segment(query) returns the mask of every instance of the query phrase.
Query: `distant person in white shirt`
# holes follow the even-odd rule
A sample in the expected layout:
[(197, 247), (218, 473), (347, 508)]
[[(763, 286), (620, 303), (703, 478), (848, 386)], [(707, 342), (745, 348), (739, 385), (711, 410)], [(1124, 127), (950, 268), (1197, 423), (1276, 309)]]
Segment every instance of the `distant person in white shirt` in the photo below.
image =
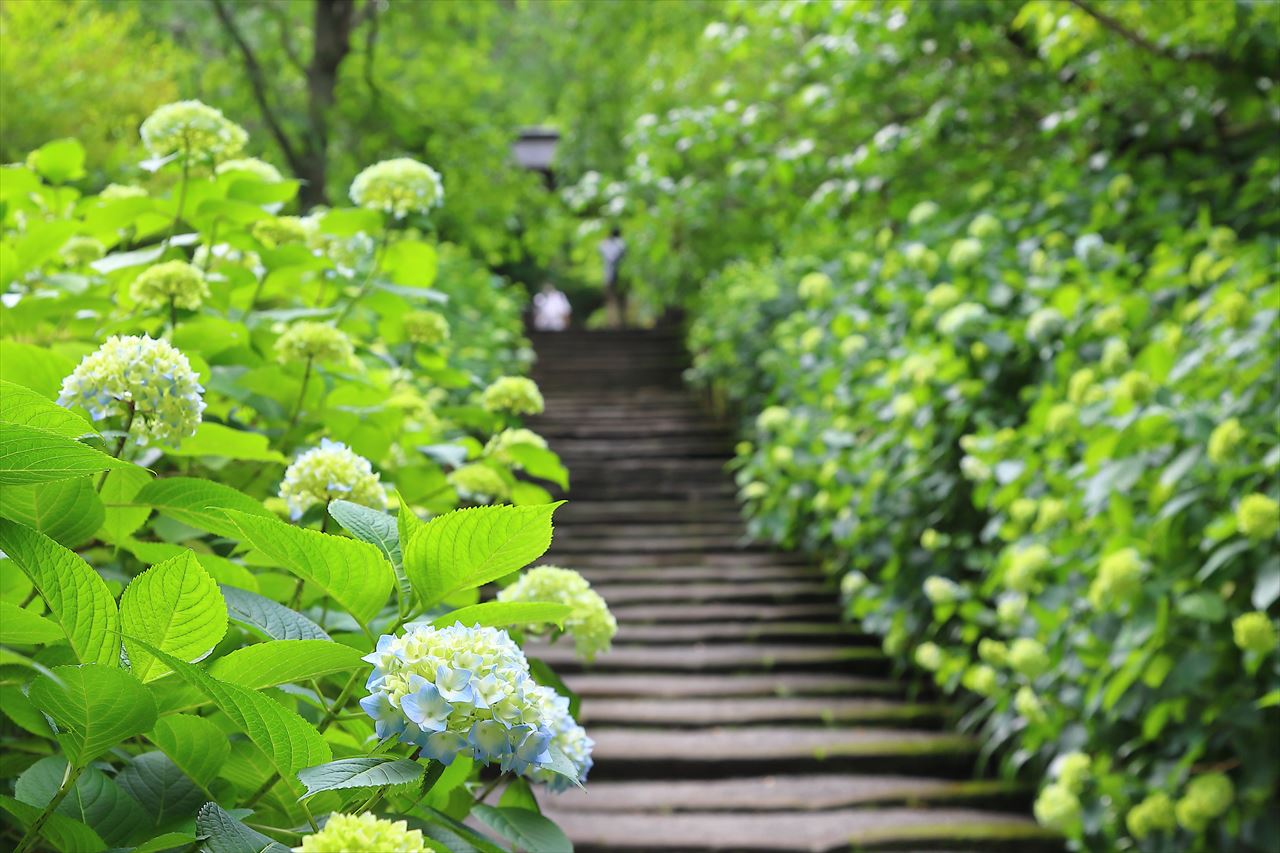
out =
[(611, 230), (610, 236), (601, 242), (599, 248), (604, 264), (604, 285), (607, 310), (611, 326), (626, 327), (626, 299), (618, 280), (619, 267), (626, 251), (626, 242), (622, 239), (620, 228), (615, 225)]
[(572, 310), (566, 295), (555, 287), (551, 282), (547, 281), (533, 298), (534, 308), (533, 320), (535, 329), (539, 331), (562, 331), (568, 328)]

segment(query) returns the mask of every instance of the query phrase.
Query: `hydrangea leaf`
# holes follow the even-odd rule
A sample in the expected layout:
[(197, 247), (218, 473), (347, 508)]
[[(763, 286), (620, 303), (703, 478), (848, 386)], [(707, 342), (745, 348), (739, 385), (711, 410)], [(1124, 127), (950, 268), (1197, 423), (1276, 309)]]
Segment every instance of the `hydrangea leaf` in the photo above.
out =
[(176, 829), (189, 820), (206, 798), (206, 794), (163, 752), (151, 751), (137, 756), (118, 774), (117, 781), (150, 815), (156, 828), (162, 830)]
[(0, 422), (16, 424), (41, 429), (68, 438), (74, 439), (98, 432), (91, 424), (74, 412), (57, 404), (38, 392), (17, 383), (0, 379)]
[(247, 827), (215, 803), (209, 802), (199, 809), (196, 819), (196, 831), (198, 836), (205, 838), (202, 849), (206, 853), (291, 853), (289, 848)]
[(211, 421), (203, 421), (193, 436), (184, 439), (178, 448), (164, 448), (165, 454), (170, 456), (191, 457), (211, 456), (237, 460), (286, 463), (288, 459), (283, 454), (270, 448), (270, 440), (266, 435), (244, 430), (239, 430)]
[(403, 558), (396, 518), (384, 512), (344, 500), (334, 500), (329, 503), (327, 512), (355, 537), (380, 549), (393, 566), (401, 566)]
[(253, 516), (271, 517), (269, 512), (259, 502), (228, 486), (202, 479), (182, 477), (171, 477), (156, 480), (143, 487), (134, 497), (134, 503), (152, 506), (159, 512), (184, 524), (222, 536), (236, 538), (239, 532), (236, 526), (228, 520), (223, 511), (229, 509)]
[(397, 759), (385, 756), (373, 756), (341, 759), (299, 771), (298, 778), (306, 787), (305, 798), (324, 791), (355, 788), (372, 788), (405, 784), (415, 782), (422, 777), (424, 768), (416, 762), (408, 759)]
[(510, 807), (495, 807), (478, 803), (471, 809), (471, 814), (519, 847), (544, 853), (573, 853), (573, 844), (554, 822), (532, 810)]
[[(79, 775), (74, 785), (55, 812), (81, 822), (93, 829), (102, 839), (114, 845), (120, 845), (152, 827), (152, 821), (135, 800), (119, 786), (115, 780), (91, 766)], [(15, 785), (15, 797), (22, 802), (42, 809), (51, 801), (61, 787), (68, 765), (62, 756), (49, 756), (38, 761), (21, 774)]]
[(0, 486), (7, 486), (49, 482), (91, 475), (105, 470), (130, 467), (131, 463), (119, 460), (73, 439), (43, 429), (12, 423), (0, 423)]
[(198, 785), (206, 788), (218, 775), (230, 752), (230, 747), (224, 733), (209, 719), (191, 715), (175, 714), (160, 717), (155, 726), (147, 736), (158, 747), (189, 777)]
[[(134, 578), (125, 590), (120, 600), (120, 616), (123, 630), (127, 638), (136, 638), (186, 661), (199, 660), (208, 654), (225, 635), (228, 621), (227, 607), (215, 581), (202, 567), (190, 550), (151, 567)], [(168, 672), (167, 668), (137, 643), (126, 639), (125, 644), (134, 674), (144, 682), (152, 681)]]
[(569, 779), (578, 788), (584, 788), (579, 778), (574, 763), (554, 744), (548, 747), (550, 758), (550, 764), (546, 765), (545, 769)]
[(459, 622), (467, 626), (504, 627), (515, 625), (524, 625), (553, 623), (562, 628), (564, 620), (572, 613), (572, 608), (565, 604), (553, 602), (510, 602), (490, 601), (457, 609), (434, 619), (431, 625), (440, 628)]
[(133, 675), (121, 669), (97, 664), (86, 664), (81, 666), (59, 666), (33, 680), (29, 693), (32, 704), (52, 718), (59, 728), (58, 739), (73, 766), (83, 767), (125, 739), (150, 730), (158, 717), (152, 696)]
[[(54, 849), (62, 853), (97, 853), (107, 849), (107, 844), (99, 835), (90, 828), (77, 820), (55, 812), (47, 820), (41, 830), (41, 837)], [(7, 795), (0, 795), (0, 808), (11, 816), (15, 822), (25, 829), (31, 826), (38, 818), (42, 810)]]
[(143, 648), (174, 670), (179, 678), (201, 691), (262, 752), (271, 768), (284, 779), (291, 780), (299, 769), (329, 761), (332, 756), (328, 745), (316, 729), (295, 712), (257, 692), (239, 685), (217, 680), (195, 666), (180, 660), (144, 642)]
[(85, 663), (99, 663), (111, 668), (119, 665), (119, 617), (115, 600), (103, 579), (82, 558), (47, 537), (9, 520), (0, 520), (0, 548), (30, 579), (48, 606), (50, 619), (58, 624), (66, 636), (77, 659)]
[[(0, 488), (0, 516), (14, 520), (42, 533), (69, 547), (75, 547), (87, 541), (102, 525), (106, 517), (104, 502), (95, 489), (91, 477), (80, 477), (50, 482)], [(119, 469), (109, 474), (117, 475), (127, 473), (127, 469)]]
[(58, 353), (43, 347), (39, 347), (10, 340), (2, 340), (0, 344), (0, 377), (7, 381), (30, 389), (52, 401), (58, 396), (63, 377), (71, 373), (76, 363)]
[(564, 490), (569, 490), (569, 473), (556, 453), (548, 449), (526, 444), (515, 444), (505, 449), (511, 458), (520, 464), (528, 475), (538, 479), (546, 480), (555, 484)]
[(459, 510), (437, 517), (420, 528), (409, 541), (405, 549), (405, 571), (424, 606), (430, 607), (457, 592), (478, 587), (521, 568), (544, 554), (550, 544), (552, 532), (552, 513), (562, 502), (536, 506), (489, 506)]
[(229, 619), (254, 629), (271, 639), (284, 640), (316, 639), (330, 641), (328, 634), (313, 621), (291, 609), (256, 593), (223, 584), (220, 588), (227, 604)]
[(61, 627), (56, 623), (40, 615), (7, 602), (0, 602), (0, 644), (27, 645), (47, 644), (61, 640), (65, 636)]
[(151, 474), (144, 469), (135, 467), (110, 471), (98, 492), (104, 506), (104, 517), (98, 536), (120, 546), (144, 524), (151, 511), (149, 507), (135, 505), (135, 498), (140, 489), (151, 480)]
[(242, 539), (280, 566), (321, 589), (362, 624), (367, 624), (385, 605), (392, 590), (394, 578), (391, 568), (377, 548), (363, 542), (295, 527), (274, 519), (228, 510), (225, 515), (240, 529)]

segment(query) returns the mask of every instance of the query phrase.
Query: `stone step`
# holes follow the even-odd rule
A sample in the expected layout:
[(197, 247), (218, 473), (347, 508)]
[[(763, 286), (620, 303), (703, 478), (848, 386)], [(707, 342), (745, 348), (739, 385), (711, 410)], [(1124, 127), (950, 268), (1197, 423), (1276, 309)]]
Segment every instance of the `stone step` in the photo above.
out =
[(542, 419), (531, 421), (529, 426), (556, 446), (571, 441), (590, 441), (613, 440), (623, 445), (636, 440), (671, 438), (718, 440), (726, 449), (733, 446), (733, 433), (724, 427), (711, 421), (680, 419), (637, 418), (628, 420), (611, 420), (591, 423), (569, 420), (546, 421)]
[(772, 546), (754, 543), (744, 536), (716, 537), (655, 536), (650, 537), (621, 536), (610, 538), (577, 538), (565, 535), (554, 542), (556, 553), (565, 554), (585, 553), (598, 554), (610, 554), (619, 553), (632, 555), (632, 561), (643, 559), (643, 555), (674, 552), (687, 553), (709, 550), (721, 552), (770, 553)]
[(628, 605), (610, 606), (620, 624), (636, 624), (696, 623), (737, 620), (756, 621), (760, 623), (790, 621), (839, 620), (840, 611), (834, 600), (828, 603), (807, 603), (770, 605), (748, 604), (658, 605)]
[(674, 521), (725, 521), (742, 519), (736, 501), (721, 499), (700, 499), (690, 496), (683, 499), (634, 499), (609, 501), (571, 502), (557, 511), (557, 519), (562, 522), (570, 520), (602, 523), (612, 521), (667, 523)]
[(916, 851), (968, 850), (1033, 852), (1062, 850), (1062, 842), (1027, 818), (970, 809), (848, 809), (823, 812), (773, 812), (753, 815), (734, 812), (702, 812), (657, 816), (633, 812), (577, 812), (558, 809), (553, 805), (544, 812), (565, 830), (578, 853), (675, 853), (701, 853), (705, 851), (753, 853), (835, 853), (839, 851), (911, 850)]
[(673, 498), (679, 496), (728, 499), (736, 494), (736, 487), (730, 482), (683, 482), (676, 480), (669, 483), (647, 484), (640, 490), (624, 479), (591, 481), (573, 480), (571, 484), (571, 494), (576, 501), (646, 498)]
[(760, 551), (682, 552), (638, 554), (620, 554), (589, 552), (576, 552), (571, 549), (561, 551), (554, 542), (546, 560), (551, 560), (558, 554), (562, 554), (578, 568), (587, 567), (599, 568), (618, 567), (640, 564), (650, 567), (681, 566), (753, 566), (785, 564), (804, 565), (804, 558), (798, 554), (793, 558), (789, 555)]
[(567, 685), (586, 700), (607, 697), (636, 697), (645, 699), (714, 697), (875, 696), (900, 696), (906, 692), (905, 684), (891, 680), (870, 678), (841, 673), (814, 674), (789, 672), (751, 675), (704, 675), (636, 673), (628, 674), (576, 673), (565, 676)]
[(664, 536), (729, 536), (737, 538), (745, 535), (745, 528), (739, 520), (725, 521), (641, 524), (611, 523), (576, 523), (556, 526), (555, 535), (557, 539), (569, 538), (585, 539), (616, 538), (620, 536), (645, 537)]
[(833, 727), (769, 726), (717, 727), (689, 729), (649, 728), (622, 728), (595, 726), (590, 733), (595, 742), (591, 779), (719, 779), (766, 773), (845, 772), (971, 774), (977, 744), (972, 738), (958, 734), (876, 726)]
[(654, 584), (635, 584), (611, 583), (598, 586), (597, 591), (611, 604), (674, 602), (694, 602), (698, 603), (756, 601), (774, 602), (804, 600), (830, 600), (834, 594), (823, 581), (791, 581), (782, 582), (765, 582)]
[(823, 580), (824, 576), (817, 570), (807, 566), (786, 565), (766, 566), (736, 566), (724, 567), (702, 566), (640, 567), (586, 568), (580, 570), (581, 574), (594, 584), (603, 584), (612, 582), (666, 584), (675, 583), (777, 581), (800, 580), (806, 581)]
[(621, 623), (615, 638), (615, 644), (680, 645), (703, 642), (748, 641), (766, 640), (777, 641), (830, 641), (838, 639), (850, 642), (876, 644), (879, 640), (862, 635), (852, 626), (834, 622), (788, 622), (766, 623), (718, 622), (695, 622), (653, 625)]
[(559, 671), (610, 671), (730, 673), (771, 671), (802, 672), (808, 671), (827, 672), (841, 671), (875, 675), (887, 673), (890, 662), (878, 648), (853, 645), (830, 645), (762, 643), (750, 644), (696, 644), (684, 647), (658, 646), (618, 646), (592, 663), (585, 663), (578, 659), (571, 646), (561, 644), (546, 646), (530, 643), (527, 649), (528, 653), (549, 663)]
[(674, 699), (593, 699), (583, 705), (579, 720), (585, 726), (643, 726), (677, 728), (801, 723), (814, 725), (865, 724), (878, 722), (893, 723), (903, 726), (934, 728), (944, 718), (944, 707), (934, 704), (908, 703), (881, 699), (818, 697), (771, 697), (735, 698)]
[(540, 798), (547, 809), (589, 812), (770, 812), (781, 811), (814, 812), (852, 807), (891, 806), (933, 807), (962, 805), (985, 808), (1024, 803), (1028, 792), (1024, 786), (1002, 781), (960, 781), (937, 778), (896, 775), (829, 775), (767, 776), (709, 781), (664, 780), (659, 782), (591, 781), (588, 790), (575, 789)]

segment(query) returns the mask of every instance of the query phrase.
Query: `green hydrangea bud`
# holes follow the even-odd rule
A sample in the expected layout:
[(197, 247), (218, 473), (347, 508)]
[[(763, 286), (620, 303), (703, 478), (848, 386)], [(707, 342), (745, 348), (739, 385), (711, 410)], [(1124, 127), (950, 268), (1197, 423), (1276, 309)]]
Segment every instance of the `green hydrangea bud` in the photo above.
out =
[(1189, 782), (1183, 795), (1176, 804), (1175, 811), (1178, 823), (1184, 828), (1194, 833), (1203, 832), (1209, 822), (1225, 813), (1234, 801), (1234, 787), (1229, 777), (1221, 773), (1209, 773), (1194, 778)]
[(971, 222), (968, 228), (969, 235), (980, 240), (984, 240), (997, 235), (1003, 231), (1003, 227), (999, 219), (989, 213), (984, 212), (975, 217)]
[(794, 459), (794, 452), (790, 446), (780, 445), (772, 448), (770, 452), (770, 459), (773, 464), (779, 467), (785, 467), (790, 465)]
[(1083, 791), (1085, 785), (1090, 778), (1092, 762), (1088, 755), (1077, 751), (1068, 753), (1059, 757), (1055, 763), (1055, 770), (1058, 781), (1069, 790), (1078, 795)]
[(1124, 340), (1117, 338), (1110, 338), (1104, 346), (1101, 362), (1104, 371), (1111, 373), (1128, 363), (1130, 358), (1130, 352), (1127, 344)]
[(1033, 810), (1036, 820), (1042, 825), (1061, 832), (1069, 834), (1076, 828), (1082, 813), (1082, 807), (1077, 795), (1066, 786), (1060, 783), (1052, 783), (1041, 791), (1034, 804)]
[(1127, 174), (1122, 174), (1117, 175), (1108, 183), (1107, 192), (1108, 197), (1113, 201), (1118, 201), (1129, 195), (1132, 192), (1134, 184), (1133, 179)]
[(1141, 588), (1141, 583), (1147, 566), (1135, 548), (1125, 548), (1105, 556), (1101, 561), (1097, 576), (1092, 583), (1088, 594), (1090, 602), (1097, 610), (1107, 610), (1131, 600)]
[(1043, 344), (1055, 339), (1061, 331), (1065, 322), (1062, 314), (1053, 308), (1045, 307), (1034, 312), (1027, 321), (1026, 328), (1026, 335), (1029, 340), (1035, 343)]
[(140, 134), (145, 147), (153, 157), (166, 157), (177, 153), (205, 159), (226, 159), (239, 153), (249, 137), (243, 128), (228, 119), (218, 110), (194, 99), (164, 105), (156, 109), (141, 125)]
[(895, 396), (891, 402), (891, 409), (895, 418), (907, 418), (914, 414), (918, 408), (918, 404), (912, 395), (906, 393), (902, 393)]
[(69, 238), (60, 248), (59, 253), (68, 266), (75, 267), (85, 266), (105, 256), (106, 249), (101, 242), (91, 237), (80, 235)]
[(360, 207), (384, 212), (400, 218), (412, 213), (425, 214), (443, 204), (444, 190), (439, 174), (429, 166), (409, 158), (398, 158), (373, 164), (358, 174), (351, 184), (349, 195), (353, 203)]
[(818, 305), (825, 304), (831, 298), (833, 286), (830, 277), (820, 272), (812, 272), (801, 278), (797, 288), (797, 292), (801, 299), (808, 303)]
[(1165, 792), (1158, 792), (1148, 796), (1128, 812), (1125, 819), (1129, 834), (1140, 841), (1156, 833), (1170, 832), (1175, 829), (1177, 824), (1174, 805), (1170, 797)]
[(1266, 495), (1259, 493), (1253, 493), (1242, 498), (1237, 507), (1236, 517), (1238, 528), (1243, 535), (1253, 540), (1268, 540), (1280, 530), (1280, 503)]
[(1049, 565), (1052, 554), (1044, 544), (1035, 543), (1013, 551), (1004, 574), (1004, 582), (1007, 589), (1019, 592), (1028, 592), (1034, 589), (1040, 573)]
[(410, 312), (403, 317), (403, 324), (406, 336), (412, 343), (428, 346), (437, 346), (448, 341), (450, 336), (450, 327), (447, 319), (438, 312), (426, 310)]
[(513, 448), (524, 447), (530, 447), (542, 450), (547, 448), (547, 442), (543, 437), (528, 429), (522, 428), (509, 428), (501, 431), (490, 438), (485, 447), (485, 455), (518, 470), (523, 469), (523, 465), (512, 452)]
[(1052, 527), (1065, 518), (1067, 510), (1065, 501), (1057, 498), (1044, 498), (1039, 504), (1035, 528), (1037, 532), (1042, 532)]
[(1041, 702), (1031, 686), (1024, 686), (1019, 688), (1014, 697), (1014, 708), (1020, 716), (1032, 723), (1044, 723), (1047, 719), (1047, 715)]
[(351, 361), (355, 351), (350, 339), (345, 333), (328, 323), (309, 321), (299, 321), (290, 326), (275, 342), (274, 349), (278, 360), (282, 363), (313, 361), (317, 363), (333, 363), (344, 364)]
[(369, 460), (355, 453), (342, 443), (323, 439), (319, 447), (310, 449), (300, 454), (286, 470), (279, 489), (279, 497), (286, 502), (292, 518), (298, 519), (312, 506), (320, 505), (327, 506), (331, 500), (340, 499), (376, 509), (383, 509), (386, 505), (386, 494)]
[(1012, 519), (1019, 524), (1025, 524), (1035, 517), (1038, 508), (1038, 504), (1034, 499), (1026, 498), (1018, 498), (1011, 503), (1009, 509), (1009, 514)]
[(1128, 371), (1120, 378), (1116, 393), (1117, 399), (1124, 403), (1144, 403), (1150, 400), (1154, 393), (1155, 385), (1150, 376), (1140, 371)]
[(752, 481), (742, 488), (742, 494), (745, 500), (757, 500), (765, 497), (768, 493), (768, 488), (765, 483), (757, 481)]
[(485, 389), (481, 397), (481, 404), (487, 411), (526, 415), (539, 414), (544, 410), (545, 404), (541, 393), (533, 380), (524, 377), (504, 376), (497, 379)]
[(394, 821), (378, 818), (370, 813), (355, 815), (332, 813), (320, 831), (304, 837), (301, 845), (291, 849), (296, 853), (386, 853), (427, 853), (429, 849), (420, 830), (409, 830), (405, 820)]
[(994, 695), (999, 687), (998, 674), (991, 666), (984, 664), (969, 666), (962, 678), (962, 682), (965, 688), (979, 695), (988, 697)]
[(970, 354), (974, 360), (980, 362), (985, 360), (990, 355), (990, 348), (985, 342), (977, 341), (970, 345)]
[(1049, 656), (1043, 645), (1038, 641), (1031, 638), (1020, 637), (1013, 640), (1009, 648), (1008, 660), (1011, 668), (1020, 674), (1030, 679), (1034, 679), (1047, 672), (1050, 668), (1051, 664)]
[(1239, 420), (1233, 417), (1221, 422), (1211, 433), (1208, 443), (1208, 457), (1214, 464), (1222, 464), (1230, 460), (1239, 444), (1246, 438), (1247, 434)]
[(847, 358), (852, 357), (867, 347), (867, 339), (861, 335), (851, 335), (841, 341), (840, 347), (840, 351), (843, 356)]
[(790, 420), (790, 411), (783, 406), (772, 405), (761, 411), (756, 419), (756, 425), (758, 430), (765, 433), (772, 433), (784, 428)]
[(937, 253), (920, 243), (911, 243), (904, 248), (903, 253), (904, 260), (909, 268), (931, 275), (937, 271), (940, 261)]
[(823, 341), (824, 335), (824, 330), (817, 327), (811, 327), (802, 334), (799, 342), (801, 351), (809, 353), (815, 352)]
[(992, 474), (991, 467), (980, 459), (973, 456), (966, 456), (961, 459), (960, 468), (962, 475), (975, 482), (983, 482), (991, 478)]
[(1234, 643), (1242, 650), (1265, 655), (1277, 648), (1277, 633), (1271, 619), (1265, 612), (1255, 611), (1242, 614), (1232, 622)]
[(1021, 620), (1025, 612), (1027, 604), (1027, 595), (1020, 593), (1014, 593), (1002, 597), (997, 605), (997, 617), (1001, 625), (1007, 628), (1015, 627)]
[(922, 224), (935, 216), (940, 210), (939, 205), (932, 201), (923, 201), (916, 204), (908, 214), (908, 223), (913, 226), (917, 226)]
[(850, 571), (841, 580), (841, 592), (843, 597), (847, 600), (854, 598), (858, 593), (867, 586), (868, 580), (863, 573), (856, 571)]
[(934, 286), (925, 296), (926, 305), (933, 311), (940, 313), (950, 309), (960, 303), (962, 296), (958, 288), (950, 283), (944, 283)]
[(950, 309), (941, 316), (936, 324), (938, 332), (946, 336), (958, 336), (972, 333), (987, 318), (987, 312), (984, 306), (973, 302), (964, 302)]
[(448, 481), (463, 499), (478, 504), (500, 503), (510, 499), (511, 487), (497, 471), (485, 464), (475, 463), (462, 466), (448, 475)]
[(1099, 334), (1110, 335), (1118, 333), (1124, 329), (1127, 317), (1123, 306), (1113, 305), (1101, 309), (1094, 317), (1091, 323), (1091, 328)]
[(923, 590), (926, 597), (934, 604), (945, 604), (954, 602), (963, 594), (963, 588), (948, 578), (937, 576), (929, 576), (923, 583)]
[(944, 660), (943, 650), (936, 644), (931, 642), (924, 642), (915, 649), (914, 660), (921, 667), (929, 671), (936, 671), (942, 667)]
[(1070, 377), (1068, 385), (1068, 398), (1071, 403), (1079, 405), (1089, 402), (1089, 393), (1093, 387), (1096, 380), (1096, 373), (1091, 368), (1083, 368), (1078, 370)]
[(1075, 422), (1077, 409), (1075, 404), (1068, 402), (1060, 402), (1052, 406), (1047, 415), (1045, 423), (1046, 432), (1052, 435), (1061, 435), (1067, 432)]
[(989, 638), (984, 638), (979, 641), (977, 648), (979, 657), (985, 662), (994, 666), (1003, 667), (1008, 664), (1008, 648), (1006, 644), (1000, 641)]
[(171, 302), (176, 307), (188, 310), (196, 310), (211, 293), (201, 271), (185, 261), (175, 260), (151, 266), (138, 275), (130, 287), (130, 296), (133, 301), (146, 308), (156, 308), (167, 307)]
[(185, 438), (194, 434), (200, 423), (205, 405), (202, 398), (203, 389), (186, 356), (166, 341), (152, 339), (148, 336), (112, 336), (94, 352), (84, 358), (70, 375), (63, 380), (58, 403), (63, 406), (81, 405), (96, 420), (112, 417), (127, 417), (132, 409), (132, 426), (129, 434), (142, 444), (152, 440), (176, 446)]
[(144, 188), (133, 185), (124, 185), (116, 183), (110, 183), (99, 193), (98, 198), (104, 201), (112, 201), (130, 198), (136, 198), (147, 197), (148, 193)]
[(261, 243), (268, 247), (273, 248), (294, 243), (303, 244), (308, 241), (308, 232), (301, 218), (294, 216), (280, 216), (260, 220), (255, 222), (251, 230), (252, 236)]
[(948, 253), (947, 261), (950, 267), (956, 270), (964, 270), (974, 265), (982, 257), (982, 245), (979, 240), (972, 238), (963, 238), (953, 243)]
[(260, 159), (251, 157), (229, 160), (219, 163), (215, 169), (215, 173), (220, 176), (232, 173), (246, 173), (265, 183), (277, 183), (283, 180), (281, 173), (272, 165)]
[(1228, 325), (1234, 327), (1242, 327), (1250, 317), (1250, 306), (1247, 298), (1244, 294), (1237, 291), (1231, 291), (1224, 296), (1217, 307), (1217, 311)]
[(921, 536), (920, 541), (921, 546), (926, 550), (934, 551), (946, 545), (945, 535), (934, 529), (930, 528), (924, 531)]
[[(550, 602), (568, 605), (572, 609), (564, 624), (564, 630), (573, 637), (577, 654), (588, 661), (609, 650), (618, 625), (604, 600), (578, 572), (552, 566), (538, 566), (527, 571), (514, 583), (499, 592), (496, 599), (506, 602)], [(549, 626), (529, 626), (533, 632), (545, 631)]]
[(754, 451), (754, 446), (752, 442), (743, 440), (736, 443), (735, 446), (735, 455), (742, 457), (751, 455)]

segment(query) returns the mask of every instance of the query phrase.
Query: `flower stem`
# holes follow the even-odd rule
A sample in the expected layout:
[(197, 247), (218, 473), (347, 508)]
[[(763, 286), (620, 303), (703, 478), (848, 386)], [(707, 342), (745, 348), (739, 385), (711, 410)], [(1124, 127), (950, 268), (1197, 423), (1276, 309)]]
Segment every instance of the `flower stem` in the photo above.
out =
[(388, 241), (389, 233), (389, 225), (385, 223), (375, 251), (373, 264), (355, 296), (347, 304), (337, 317), (334, 325), (340, 325), (350, 314), (357, 304), (366, 294), (379, 268), (382, 257)]
[(45, 824), (63, 800), (71, 791), (84, 768), (80, 767), (74, 768), (68, 764), (59, 790), (39, 814), (15, 849), (13, 853), (24, 853), (36, 843)]
[(190, 167), (190, 156), (189, 147), (184, 146), (182, 158), (182, 171), (177, 204), (174, 217), (168, 234), (162, 244), (162, 251), (166, 248), (175, 235), (184, 210)]
[[(123, 431), (111, 455), (115, 458), (119, 459), (128, 439), (136, 414), (136, 404), (130, 399), (127, 406)], [(110, 471), (105, 469), (100, 475), (94, 490), (100, 492)]]
[(171, 336), (176, 333), (177, 319), (175, 300), (174, 296), (170, 294), (168, 301), (170, 332)]
[(301, 415), (305, 397), (312, 371), (314, 357), (308, 357), (306, 363), (304, 374), (300, 391), (293, 413), (289, 422), (289, 428), (296, 426)]

